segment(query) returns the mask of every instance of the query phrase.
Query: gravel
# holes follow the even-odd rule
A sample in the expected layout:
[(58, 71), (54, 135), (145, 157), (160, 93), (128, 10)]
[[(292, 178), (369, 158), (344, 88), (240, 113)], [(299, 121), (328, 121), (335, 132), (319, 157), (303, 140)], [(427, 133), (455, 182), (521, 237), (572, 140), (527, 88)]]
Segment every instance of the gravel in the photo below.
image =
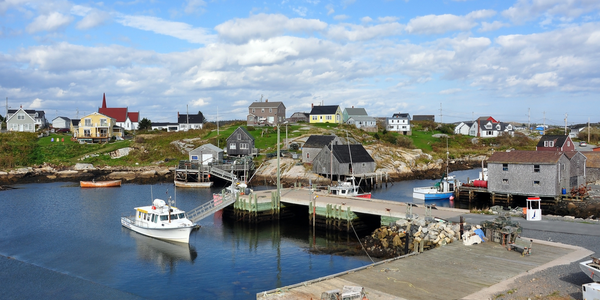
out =
[[(581, 285), (591, 282), (591, 279), (580, 270), (578, 261), (567, 265), (563, 265), (552, 267), (536, 273), (522, 277), (515, 281), (508, 290), (495, 295), (492, 299), (582, 299)], [(531, 238), (573, 245), (582, 247), (594, 252), (596, 257), (600, 252), (600, 240), (597, 236), (591, 235), (564, 233), (528, 229), (523, 231), (522, 235)], [(600, 225), (596, 229), (600, 231)], [(598, 226), (590, 224), (589, 226)]]

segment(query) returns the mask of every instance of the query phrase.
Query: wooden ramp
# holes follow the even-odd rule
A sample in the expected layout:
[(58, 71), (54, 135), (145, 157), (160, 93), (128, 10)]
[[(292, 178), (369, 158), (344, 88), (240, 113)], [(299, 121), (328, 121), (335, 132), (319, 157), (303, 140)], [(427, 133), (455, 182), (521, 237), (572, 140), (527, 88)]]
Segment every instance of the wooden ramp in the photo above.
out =
[(490, 242), (469, 246), (465, 246), (459, 242), (400, 259), (386, 261), (370, 265), (362, 269), (343, 273), (327, 278), (310, 281), (257, 294), (257, 299), (263, 300), (272, 299), (320, 299), (321, 292), (333, 289), (340, 289), (345, 285), (354, 285), (363, 286), (370, 300), (409, 299), (486, 299), (506, 288), (515, 278), (559, 264), (566, 264), (584, 258), (592, 252), (579, 247), (542, 241), (534, 240), (532, 255), (525, 257), (514, 251), (508, 251), (502, 245)]

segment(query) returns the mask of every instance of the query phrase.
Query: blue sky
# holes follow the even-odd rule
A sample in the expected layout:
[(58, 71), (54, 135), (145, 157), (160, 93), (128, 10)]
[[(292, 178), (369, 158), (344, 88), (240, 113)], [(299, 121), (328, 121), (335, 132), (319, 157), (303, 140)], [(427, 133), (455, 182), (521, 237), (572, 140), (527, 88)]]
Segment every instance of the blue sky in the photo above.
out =
[(73, 118), (98, 110), (105, 92), (109, 107), (126, 107), (155, 122), (175, 122), (177, 113), (202, 111), (209, 120), (222, 119), (246, 119), (248, 105), (262, 98), (285, 103), (288, 116), (297, 111), (310, 112), (311, 103), (317, 104), (364, 107), (371, 116), (390, 117), (393, 113), (434, 114), (437, 121), (454, 122), (492, 115), (496, 120), (564, 125), (565, 116), (569, 124), (599, 121), (600, 59), (600, 0), (435, 1), (395, 0), (359, 0), (325, 1), (318, 0), (248, 1), (208, 0), (166, 1), (150, 0), (88, 2), (20, 0), (0, 0), (0, 100), (8, 99), (8, 107), (45, 110), (49, 121), (59, 115)]

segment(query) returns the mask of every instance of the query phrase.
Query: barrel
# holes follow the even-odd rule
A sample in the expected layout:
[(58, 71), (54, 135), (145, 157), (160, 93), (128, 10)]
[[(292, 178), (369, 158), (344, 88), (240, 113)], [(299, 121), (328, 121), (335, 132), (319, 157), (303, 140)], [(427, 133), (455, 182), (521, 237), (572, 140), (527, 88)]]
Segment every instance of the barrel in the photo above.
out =
[(488, 186), (488, 182), (483, 180), (474, 180), (473, 182), (473, 186), (476, 187), (487, 188)]

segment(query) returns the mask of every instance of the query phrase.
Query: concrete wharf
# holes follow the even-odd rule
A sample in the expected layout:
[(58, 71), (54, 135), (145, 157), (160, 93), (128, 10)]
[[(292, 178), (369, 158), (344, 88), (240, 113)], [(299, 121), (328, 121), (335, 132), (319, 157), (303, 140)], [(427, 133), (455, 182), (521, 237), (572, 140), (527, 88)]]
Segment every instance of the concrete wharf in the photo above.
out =
[(363, 286), (369, 300), (413, 299), (489, 299), (495, 294), (507, 289), (510, 283), (519, 277), (560, 264), (567, 264), (589, 256), (593, 252), (580, 247), (538, 240), (533, 240), (532, 255), (524, 256), (515, 251), (507, 251), (506, 247), (497, 243), (489, 242), (468, 246), (463, 245), (460, 241), (417, 254), (410, 254), (400, 259), (396, 258), (374, 263), (364, 267), (337, 274), (263, 292), (256, 294), (258, 300), (285, 299), (320, 299), (321, 293), (334, 289), (341, 289), (344, 285)]
[(238, 219), (246, 219), (243, 214), (249, 214), (248, 219), (252, 219), (252, 216), (262, 215), (262, 220), (275, 218), (279, 208), (288, 205), (303, 206), (307, 207), (307, 214), (311, 215), (314, 211), (320, 221), (341, 219), (344, 223), (339, 228), (349, 229), (349, 221), (353, 222), (365, 215), (380, 218), (380, 225), (386, 225), (397, 220), (409, 217), (422, 216), (443, 219), (457, 217), (468, 212), (467, 210), (442, 207), (431, 209), (422, 204), (409, 204), (402, 202), (364, 198), (338, 196), (329, 194), (325, 191), (316, 191), (306, 188), (281, 188), (281, 204), (276, 204), (276, 190), (266, 190), (254, 191), (248, 195), (240, 195), (238, 200), (234, 205), (234, 210), (239, 214)]

